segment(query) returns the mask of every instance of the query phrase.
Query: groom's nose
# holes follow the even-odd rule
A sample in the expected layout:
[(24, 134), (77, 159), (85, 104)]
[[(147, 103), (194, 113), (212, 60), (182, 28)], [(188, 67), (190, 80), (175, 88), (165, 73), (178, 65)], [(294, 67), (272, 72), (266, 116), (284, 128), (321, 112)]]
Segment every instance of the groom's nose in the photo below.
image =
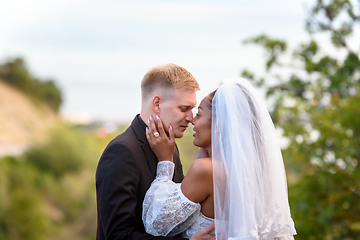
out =
[(190, 111), (186, 113), (185, 120), (190, 123), (191, 121), (192, 123), (193, 115), (192, 111)]

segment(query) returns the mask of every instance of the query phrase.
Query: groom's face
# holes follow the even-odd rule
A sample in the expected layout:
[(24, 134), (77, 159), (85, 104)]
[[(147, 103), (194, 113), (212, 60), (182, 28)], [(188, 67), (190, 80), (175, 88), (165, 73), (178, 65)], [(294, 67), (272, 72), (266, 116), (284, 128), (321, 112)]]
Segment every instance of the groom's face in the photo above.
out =
[(196, 95), (195, 91), (191, 90), (183, 89), (175, 89), (168, 99), (165, 100), (161, 105), (160, 116), (162, 120), (164, 125), (165, 131), (168, 131), (169, 125), (171, 125), (176, 138), (180, 138), (183, 137), (183, 133), (191, 122), (193, 118), (193, 114), (192, 110), (196, 105)]

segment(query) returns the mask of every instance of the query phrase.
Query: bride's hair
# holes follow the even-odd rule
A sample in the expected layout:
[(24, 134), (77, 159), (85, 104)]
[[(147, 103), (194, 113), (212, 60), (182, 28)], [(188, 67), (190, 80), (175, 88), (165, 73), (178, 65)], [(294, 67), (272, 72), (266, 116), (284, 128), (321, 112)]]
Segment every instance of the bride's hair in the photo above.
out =
[(191, 73), (184, 68), (172, 63), (160, 65), (150, 69), (144, 76), (142, 80), (141, 85), (142, 101), (147, 100), (155, 90), (163, 88), (167, 92), (171, 92), (167, 90), (174, 89), (184, 89), (196, 91), (200, 90), (199, 85), (195, 78), (193, 77)]
[(208, 95), (209, 97), (209, 101), (208, 105), (210, 110), (212, 110), (212, 101), (215, 95), (217, 90), (216, 90), (212, 92)]

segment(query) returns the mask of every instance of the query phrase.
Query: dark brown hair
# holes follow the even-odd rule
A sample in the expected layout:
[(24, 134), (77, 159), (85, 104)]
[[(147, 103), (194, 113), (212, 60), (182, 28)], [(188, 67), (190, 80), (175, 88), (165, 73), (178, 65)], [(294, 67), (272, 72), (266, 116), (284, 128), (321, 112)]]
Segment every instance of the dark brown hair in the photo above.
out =
[(212, 110), (212, 101), (214, 97), (217, 90), (216, 88), (216, 90), (212, 92), (207, 96), (209, 96), (209, 100), (208, 105), (209, 109)]

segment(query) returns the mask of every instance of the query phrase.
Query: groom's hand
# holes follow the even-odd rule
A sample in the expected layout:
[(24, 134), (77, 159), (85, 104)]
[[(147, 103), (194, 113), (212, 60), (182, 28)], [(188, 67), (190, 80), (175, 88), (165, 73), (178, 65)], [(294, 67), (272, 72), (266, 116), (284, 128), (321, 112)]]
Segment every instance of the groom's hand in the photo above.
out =
[(214, 240), (216, 239), (215, 236), (211, 235), (210, 234), (211, 231), (215, 230), (215, 223), (213, 223), (201, 229), (197, 232), (191, 236), (190, 240)]

